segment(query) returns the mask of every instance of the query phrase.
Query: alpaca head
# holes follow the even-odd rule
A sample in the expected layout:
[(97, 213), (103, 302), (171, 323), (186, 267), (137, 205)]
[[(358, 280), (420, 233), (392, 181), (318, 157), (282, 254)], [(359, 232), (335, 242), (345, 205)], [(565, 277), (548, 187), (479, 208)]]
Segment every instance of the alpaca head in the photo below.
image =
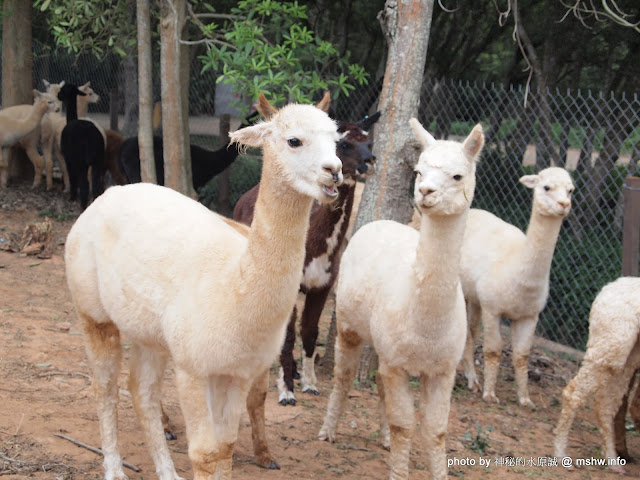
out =
[(411, 118), (410, 123), (416, 138), (422, 146), (422, 152), (415, 168), (416, 176), (414, 195), (415, 202), (421, 212), (430, 215), (452, 215), (459, 214), (469, 208), (474, 194), (476, 162), (484, 143), (484, 137), (481, 125), (476, 125), (470, 134), (462, 143), (451, 141), (437, 140), (423, 128), (416, 118)]
[(58, 99), (67, 104), (72, 101), (75, 103), (76, 96), (86, 96), (86, 94), (80, 90), (76, 85), (70, 84), (63, 84), (60, 89), (57, 95)]
[(85, 83), (85, 84), (78, 87), (78, 90), (85, 94), (87, 103), (96, 103), (100, 101), (100, 98), (98, 94), (96, 94), (90, 86), (90, 81)]
[(59, 112), (61, 109), (61, 103), (56, 96), (50, 93), (46, 92), (43, 93), (35, 89), (33, 90), (34, 98), (34, 105), (40, 104), (41, 105), (46, 105), (46, 112)]
[(264, 109), (260, 110), (268, 120), (236, 131), (230, 134), (231, 142), (242, 146), (263, 147), (265, 167), (269, 163), (269, 168), (276, 173), (283, 184), (302, 194), (313, 198), (323, 203), (327, 203), (335, 199), (339, 193), (336, 188), (343, 182), (340, 159), (336, 156), (336, 142), (340, 139), (335, 122), (322, 110), (310, 105), (289, 104), (278, 111), (264, 100), (263, 104), (268, 110), (268, 114)]
[(520, 178), (520, 182), (524, 185), (534, 190), (533, 210), (544, 216), (555, 216), (564, 217), (569, 213), (571, 206), (572, 193), (575, 187), (568, 172), (564, 168), (552, 167), (541, 171), (536, 175), (527, 175)]
[[(361, 175), (368, 175), (375, 172), (375, 156), (371, 153), (372, 143), (370, 137), (367, 131), (361, 126), (361, 122), (356, 123), (338, 122), (338, 132), (344, 136), (338, 141), (336, 148), (336, 152), (342, 163), (342, 170), (345, 180), (349, 179), (353, 181)], [(366, 119), (374, 118), (374, 120), (366, 124), (370, 127), (379, 117), (379, 111), (377, 114)]]
[(43, 82), (45, 86), (46, 90), (46, 92), (51, 94), (57, 97), (58, 94), (60, 90), (65, 83), (65, 81), (61, 81), (60, 83), (51, 83), (47, 80), (43, 78)]

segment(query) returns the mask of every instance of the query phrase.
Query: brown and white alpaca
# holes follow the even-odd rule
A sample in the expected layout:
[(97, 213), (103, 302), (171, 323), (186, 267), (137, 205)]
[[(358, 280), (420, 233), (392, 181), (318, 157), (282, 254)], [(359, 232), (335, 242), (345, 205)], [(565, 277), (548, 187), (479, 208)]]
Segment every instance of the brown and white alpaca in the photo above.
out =
[[(555, 455), (559, 458), (565, 457), (569, 431), (577, 410), (583, 407), (593, 397), (599, 429), (603, 439), (602, 454), (606, 459), (617, 460), (618, 454), (614, 437), (614, 418), (630, 383), (636, 371), (640, 366), (640, 277), (623, 277), (606, 285), (596, 297), (592, 305), (589, 317), (589, 335), (586, 352), (579, 371), (564, 389), (562, 394), (563, 400), (562, 408), (555, 431)], [(607, 466), (612, 470), (624, 474), (623, 465), (616, 463)], [(638, 412), (634, 409), (631, 413), (633, 418), (637, 419)]]
[(409, 375), (421, 377), (420, 416), (430, 478), (444, 480), (447, 476), (445, 443), (451, 395), (457, 364), (462, 356), (466, 334), (466, 317), (464, 299), (459, 279), (460, 253), (467, 215), (474, 194), (476, 161), (484, 143), (482, 128), (478, 124), (463, 143), (436, 140), (413, 118), (410, 124), (423, 149), (415, 169), (417, 175), (414, 193), (415, 202), (423, 214), (420, 232), (396, 222), (385, 220), (372, 222), (359, 229), (350, 240), (342, 258), (336, 293), (337, 336), (333, 387), (323, 425), (317, 438), (335, 442), (337, 424), (358, 366), (363, 342), (373, 345), (379, 357), (378, 382), (383, 443), (390, 446), (390, 480), (408, 479), (409, 454), (415, 425), (414, 400), (409, 387)]
[[(8, 159), (2, 150), (12, 146), (37, 129), (45, 115), (50, 112), (60, 111), (60, 102), (54, 95), (40, 92), (34, 89), (34, 103), (30, 105), (16, 105), (0, 110), (0, 187), (6, 187), (8, 179)], [(29, 157), (33, 163), (35, 176), (33, 187), (38, 187), (42, 173), (43, 164), (41, 155), (34, 156), (31, 150), (32, 156)]]
[(569, 173), (562, 168), (552, 167), (541, 171), (536, 175), (525, 175), (519, 180), (525, 186), (534, 190), (531, 218), (526, 234), (485, 210), (473, 209), (469, 214), (463, 249), (460, 275), (467, 305), (469, 331), (462, 365), (471, 390), (480, 389), (472, 356), (481, 326), (484, 332), (483, 349), (485, 363), (483, 400), (498, 403), (495, 390), (502, 348), (500, 325), (502, 316), (510, 318), (513, 352), (513, 359), (519, 404), (525, 406), (533, 406), (528, 391), (528, 361), (539, 314), (545, 306), (549, 291), (549, 277), (553, 254), (562, 223), (571, 208), (571, 197), (574, 187)]
[[(302, 392), (319, 395), (314, 367), (315, 351), (318, 334), (318, 324), (325, 304), (337, 276), (342, 248), (352, 211), (357, 180), (360, 176), (372, 173), (375, 159), (370, 149), (371, 141), (368, 131), (380, 116), (380, 111), (358, 123), (338, 122), (338, 132), (343, 135), (336, 148), (336, 152), (341, 161), (344, 178), (344, 185), (340, 186), (338, 200), (330, 205), (315, 203), (312, 209), (306, 245), (306, 255), (300, 289), (306, 296), (301, 318), (300, 332), (303, 344), (302, 377)], [(294, 382), (297, 372), (293, 352), (295, 343), (297, 312), (294, 307), (287, 330), (285, 341), (280, 356), (281, 367), (278, 380), (279, 400), (280, 405), (295, 405)], [(251, 226), (255, 203), (259, 190), (259, 183), (239, 199), (234, 210), (234, 219)]]
[(169, 453), (161, 421), (160, 390), (166, 357), (171, 356), (175, 365), (177, 386), (187, 431), (189, 456), (196, 480), (230, 479), (234, 446), (245, 401), (251, 410), (260, 399), (248, 393), (254, 383), (265, 383), (268, 369), (279, 353), (289, 316), (296, 299), (304, 257), (305, 241), (313, 199), (324, 202), (334, 201), (342, 178), (340, 160), (335, 156), (336, 124), (320, 109), (307, 105), (287, 105), (269, 120), (231, 133), (232, 143), (263, 148), (262, 186), (248, 239), (206, 207), (168, 188), (144, 183), (112, 187), (94, 201), (78, 219), (68, 235), (65, 255), (67, 279), (76, 311), (84, 326), (87, 350), (93, 370), (107, 479), (125, 480), (117, 442), (116, 410), (118, 398), (117, 380), (121, 356), (120, 333), (131, 343), (130, 392), (160, 480), (179, 480)]

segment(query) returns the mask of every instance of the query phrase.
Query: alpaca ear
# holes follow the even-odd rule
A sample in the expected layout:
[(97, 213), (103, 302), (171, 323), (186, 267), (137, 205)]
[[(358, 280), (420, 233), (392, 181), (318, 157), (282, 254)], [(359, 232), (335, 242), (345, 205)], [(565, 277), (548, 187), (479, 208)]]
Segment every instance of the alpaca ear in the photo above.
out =
[(86, 88), (90, 87), (90, 81), (87, 82), (83, 85), (78, 88)]
[(257, 110), (262, 114), (265, 119), (269, 119), (279, 111), (274, 107), (274, 106), (270, 104), (262, 92), (260, 92), (258, 99), (257, 106)]
[(33, 89), (32, 91), (34, 99), (38, 98), (40, 97), (42, 92), (38, 91), (37, 89)]
[(46, 88), (47, 88), (51, 85), (49, 81), (45, 79), (42, 79), (43, 83), (45, 87)]
[(364, 131), (368, 131), (372, 125), (376, 123), (379, 119), (381, 115), (381, 111), (377, 111), (377, 112), (370, 116), (365, 116), (365, 118), (358, 122), (357, 125)]
[(331, 101), (330, 91), (326, 91), (323, 97), (316, 105), (317, 108), (325, 112), (326, 113), (328, 113)]
[(61, 87), (65, 85), (65, 81), (64, 80), (59, 83), (59, 87)]
[(263, 122), (242, 128), (230, 133), (230, 143), (237, 143), (241, 150), (248, 146), (251, 147), (260, 147), (264, 144), (264, 140), (271, 131), (271, 124), (268, 122)]
[(415, 137), (424, 149), (436, 143), (435, 138), (429, 133), (428, 133), (416, 118), (410, 118), (410, 124), (412, 129)]
[(485, 140), (482, 127), (479, 122), (473, 129), (469, 135), (465, 140), (463, 144), (463, 148), (466, 153), (470, 158), (475, 160), (484, 146), (484, 140)]
[(531, 189), (535, 188), (538, 184), (540, 179), (538, 175), (525, 175), (519, 179), (520, 183)]

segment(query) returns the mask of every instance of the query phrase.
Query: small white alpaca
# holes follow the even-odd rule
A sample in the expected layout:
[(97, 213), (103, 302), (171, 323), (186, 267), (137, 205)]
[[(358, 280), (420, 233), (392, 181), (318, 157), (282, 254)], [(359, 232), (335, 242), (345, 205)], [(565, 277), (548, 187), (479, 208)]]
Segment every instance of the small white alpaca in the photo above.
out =
[(342, 257), (336, 293), (337, 336), (333, 387), (324, 423), (319, 433), (319, 440), (336, 441), (336, 427), (357, 369), (363, 341), (372, 344), (379, 356), (378, 383), (383, 443), (390, 448), (391, 479), (407, 479), (411, 439), (415, 426), (413, 396), (409, 388), (409, 375), (421, 376), (420, 417), (431, 479), (447, 478), (445, 445), (451, 394), (457, 365), (462, 355), (466, 334), (466, 318), (464, 300), (458, 274), (462, 241), (468, 210), (474, 194), (476, 161), (484, 143), (482, 128), (478, 124), (463, 143), (436, 140), (413, 118), (410, 125), (423, 150), (415, 170), (417, 174), (414, 193), (415, 202), (422, 213), (421, 232), (399, 223), (383, 220), (366, 224), (354, 234)]
[(126, 480), (117, 443), (118, 374), (121, 356), (120, 333), (131, 342), (130, 393), (160, 480), (179, 480), (170, 456), (161, 421), (161, 383), (166, 358), (170, 355), (175, 363), (177, 387), (188, 437), (188, 452), (196, 480), (231, 479), (232, 455), (245, 402), (250, 409), (259, 407), (257, 399), (247, 395), (255, 379), (266, 390), (266, 372), (280, 351), (286, 327), (297, 296), (305, 254), (305, 241), (313, 199), (326, 203), (335, 199), (342, 177), (340, 160), (335, 155), (336, 124), (320, 109), (307, 105), (290, 105), (281, 109), (268, 121), (233, 132), (231, 142), (264, 149), (261, 189), (248, 239), (226, 221), (202, 205), (170, 189), (148, 183), (112, 187), (94, 201), (77, 220), (67, 238), (65, 256), (68, 285), (78, 315), (84, 327), (88, 355), (93, 371), (107, 480)]
[[(60, 110), (61, 103), (54, 95), (40, 92), (34, 89), (34, 103), (30, 105), (16, 105), (0, 110), (0, 188), (6, 187), (8, 179), (8, 159), (2, 150), (15, 144), (38, 128), (45, 114), (49, 112), (55, 112)], [(38, 187), (42, 172), (42, 159), (38, 154), (36, 158), (30, 158), (33, 164), (35, 173), (33, 187)]]
[[(640, 277), (622, 277), (604, 287), (593, 302), (589, 318), (589, 338), (587, 344), (587, 349), (578, 373), (563, 390), (563, 406), (555, 432), (555, 455), (559, 458), (565, 457), (569, 431), (577, 410), (581, 408), (593, 397), (599, 429), (603, 439), (602, 454), (608, 459), (617, 459), (614, 437), (614, 418), (634, 372), (640, 367)], [(624, 466), (614, 463), (608, 467), (614, 471), (624, 473)]]
[(475, 369), (473, 355), (481, 324), (484, 332), (484, 400), (499, 403), (495, 390), (502, 348), (500, 325), (502, 316), (510, 318), (514, 366), (519, 404), (525, 406), (534, 406), (528, 394), (528, 361), (539, 314), (545, 306), (549, 291), (549, 277), (552, 259), (562, 222), (569, 212), (574, 185), (567, 171), (560, 168), (552, 167), (543, 170), (536, 175), (524, 175), (519, 181), (527, 187), (534, 189), (532, 212), (526, 236), (522, 231), (484, 210), (472, 209), (469, 214), (462, 252), (460, 276), (467, 305), (469, 331), (462, 364), (470, 389), (479, 391), (479, 383)]

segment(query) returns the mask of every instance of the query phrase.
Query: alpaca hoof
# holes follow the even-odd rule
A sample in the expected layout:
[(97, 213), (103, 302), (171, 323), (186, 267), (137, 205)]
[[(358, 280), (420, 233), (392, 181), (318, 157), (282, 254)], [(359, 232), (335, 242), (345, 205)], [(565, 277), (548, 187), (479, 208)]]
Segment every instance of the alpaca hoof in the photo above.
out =
[(322, 441), (326, 441), (332, 443), (336, 442), (335, 441), (335, 434), (334, 432), (330, 432), (327, 427), (323, 426), (320, 431), (318, 435), (318, 440)]
[(536, 408), (536, 405), (529, 399), (531, 398), (522, 398), (524, 399), (520, 399), (519, 402), (520, 406), (529, 408), (534, 409)]
[(319, 395), (319, 391), (316, 388), (312, 387), (307, 387), (301, 390), (304, 393), (312, 394), (317, 396)]
[(275, 461), (271, 460), (273, 461), (268, 462), (270, 463), (264, 468), (268, 469), (273, 470), (280, 470), (281, 468), (279, 464)]
[(487, 403), (491, 403), (500, 404), (500, 402), (496, 395), (494, 394), (486, 394), (484, 395), (483, 396), (483, 401)]
[(172, 441), (177, 439), (176, 435), (171, 431), (165, 431), (164, 433), (166, 441)]
[(280, 405), (285, 406), (290, 405), (295, 406), (296, 404), (296, 400), (294, 395), (292, 391), (285, 391), (280, 393), (279, 398), (278, 400)]

